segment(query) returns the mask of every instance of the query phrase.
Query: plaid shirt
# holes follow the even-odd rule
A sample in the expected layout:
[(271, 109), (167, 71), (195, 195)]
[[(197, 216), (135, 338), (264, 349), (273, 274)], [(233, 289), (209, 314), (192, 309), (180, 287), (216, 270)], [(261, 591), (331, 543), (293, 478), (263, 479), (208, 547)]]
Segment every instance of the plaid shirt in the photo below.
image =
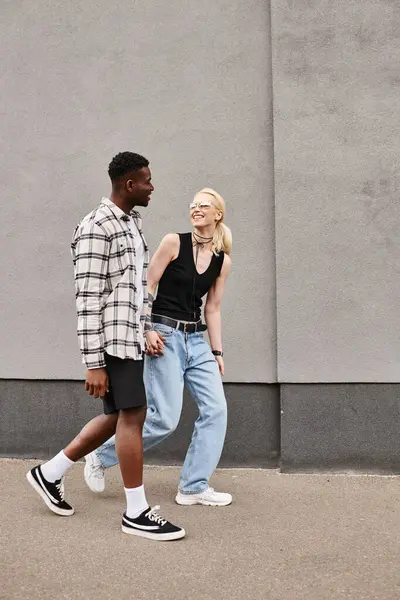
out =
[(135, 282), (136, 267), (134, 242), (130, 227), (130, 217), (107, 198), (103, 198), (100, 206), (84, 218), (75, 230), (71, 246), (75, 275), (75, 285), (78, 322), (78, 334), (83, 361), (89, 369), (105, 367), (104, 352), (125, 359), (141, 359), (144, 348), (143, 329), (140, 322), (144, 320), (148, 301), (147, 290), (147, 271), (149, 260), (148, 247), (142, 232), (142, 222), (139, 213), (135, 211), (131, 212), (144, 243), (145, 253), (142, 282), (143, 286), (143, 307), (142, 314), (138, 314), (138, 307), (136, 303), (137, 293)]

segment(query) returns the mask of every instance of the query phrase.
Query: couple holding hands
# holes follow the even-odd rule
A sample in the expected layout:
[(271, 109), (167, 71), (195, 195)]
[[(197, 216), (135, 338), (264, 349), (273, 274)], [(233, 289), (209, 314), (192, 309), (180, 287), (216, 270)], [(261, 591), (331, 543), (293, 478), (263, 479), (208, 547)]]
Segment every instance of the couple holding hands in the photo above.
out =
[[(224, 373), (221, 316), (221, 302), (231, 265), (232, 235), (224, 223), (225, 205), (221, 195), (208, 187), (196, 194), (189, 208), (192, 231), (182, 234), (170, 233), (164, 237), (149, 264), (149, 253), (137, 207), (147, 207), (154, 189), (148, 159), (131, 152), (123, 152), (113, 157), (108, 170), (112, 186), (111, 198), (103, 198), (99, 207), (86, 216), (76, 228), (71, 246), (74, 265), (79, 340), (83, 361), (87, 368), (86, 389), (94, 398), (102, 398), (105, 412), (88, 422), (75, 439), (53, 458), (28, 472), (27, 479), (51, 511), (62, 516), (71, 516), (75, 509), (65, 500), (64, 473), (78, 460), (85, 457), (85, 481), (93, 492), (102, 492), (105, 486), (105, 470), (119, 462), (126, 496), (126, 510), (122, 518), (122, 532), (160, 541), (180, 539), (185, 536), (185, 529), (171, 523), (148, 504), (143, 483), (143, 452), (167, 438), (178, 427), (185, 385), (198, 406), (199, 414), (181, 472), (176, 501), (180, 505), (226, 506), (232, 502), (231, 494), (218, 492), (209, 486), (209, 479), (216, 468), (222, 452), (227, 424), (227, 410), (221, 377)], [(207, 294), (204, 312), (205, 325), (201, 319), (202, 298)], [(207, 328), (210, 344), (203, 338)]]

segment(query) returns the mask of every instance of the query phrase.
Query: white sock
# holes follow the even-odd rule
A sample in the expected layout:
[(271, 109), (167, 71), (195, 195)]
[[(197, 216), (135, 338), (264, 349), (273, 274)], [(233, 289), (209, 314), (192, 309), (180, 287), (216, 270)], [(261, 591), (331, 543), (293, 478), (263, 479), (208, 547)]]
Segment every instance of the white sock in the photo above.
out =
[(61, 478), (67, 470), (69, 468), (75, 463), (71, 460), (65, 455), (64, 451), (60, 451), (57, 455), (41, 466), (41, 470), (46, 480), (53, 483)]
[(142, 484), (140, 487), (134, 488), (124, 488), (126, 496), (127, 506), (126, 515), (130, 518), (136, 518), (147, 508), (149, 508), (149, 505), (146, 499), (144, 487)]

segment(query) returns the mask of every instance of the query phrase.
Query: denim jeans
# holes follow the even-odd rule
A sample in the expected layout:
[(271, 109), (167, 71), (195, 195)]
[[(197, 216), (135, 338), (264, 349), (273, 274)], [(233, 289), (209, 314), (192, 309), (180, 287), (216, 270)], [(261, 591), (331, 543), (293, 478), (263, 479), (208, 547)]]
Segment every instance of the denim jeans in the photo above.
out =
[[(164, 355), (158, 358), (145, 357), (144, 378), (147, 400), (147, 414), (143, 430), (143, 446), (145, 451), (166, 439), (177, 428), (180, 418), (183, 400), (183, 389), (185, 385), (198, 406), (199, 415), (196, 421), (190, 445), (186, 455), (180, 477), (179, 490), (183, 493), (192, 494), (204, 491), (208, 486), (209, 479), (216, 468), (221, 455), (225, 438), (227, 422), (227, 409), (222, 382), (217, 363), (202, 333), (187, 334), (164, 325), (156, 324), (153, 327), (165, 337)], [(105, 469), (118, 463), (115, 447), (115, 435), (95, 451)]]

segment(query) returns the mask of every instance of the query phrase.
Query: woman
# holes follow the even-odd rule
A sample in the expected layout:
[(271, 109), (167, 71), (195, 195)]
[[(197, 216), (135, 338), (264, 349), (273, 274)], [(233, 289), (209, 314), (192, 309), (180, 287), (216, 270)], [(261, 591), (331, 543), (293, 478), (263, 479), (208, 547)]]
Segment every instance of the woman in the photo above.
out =
[[(220, 307), (226, 281), (230, 271), (232, 239), (230, 231), (224, 224), (225, 204), (221, 196), (212, 189), (206, 188), (197, 193), (189, 208), (193, 231), (185, 234), (169, 234), (164, 237), (151, 262), (148, 275), (149, 307), (145, 322), (146, 352), (144, 375), (148, 409), (143, 432), (143, 444), (145, 451), (165, 439), (177, 428), (181, 415), (184, 384), (192, 395), (199, 409), (199, 415), (181, 473), (176, 502), (183, 505), (203, 504), (223, 506), (231, 503), (232, 495), (218, 492), (209, 487), (209, 480), (220, 459), (226, 434), (227, 410), (221, 378), (224, 372)], [(104, 469), (117, 463), (114, 438), (86, 457), (85, 480), (93, 491), (104, 491)], [(201, 323), (202, 297), (208, 293), (204, 311), (206, 326)], [(208, 329), (211, 348), (203, 337), (204, 329)], [(153, 299), (158, 285), (157, 299)]]

